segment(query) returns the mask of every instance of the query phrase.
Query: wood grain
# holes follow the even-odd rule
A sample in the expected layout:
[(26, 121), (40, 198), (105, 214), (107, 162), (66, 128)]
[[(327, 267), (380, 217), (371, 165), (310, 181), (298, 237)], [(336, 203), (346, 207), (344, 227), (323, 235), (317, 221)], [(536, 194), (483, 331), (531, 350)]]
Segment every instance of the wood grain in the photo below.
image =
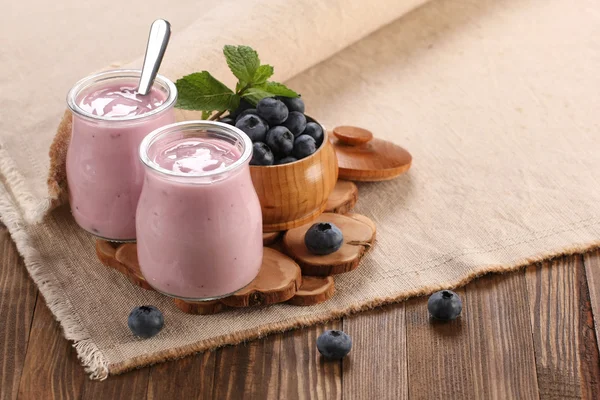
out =
[(600, 340), (600, 250), (595, 250), (584, 255), (584, 261), (585, 269), (589, 291), (589, 296), (592, 310), (596, 336), (597, 340)]
[(0, 325), (0, 399), (16, 399), (18, 392), (19, 384), (24, 364), (37, 295), (37, 290), (34, 284), (28, 276), (24, 265), (5, 227), (0, 226), (0, 314), (1, 318)]
[(217, 351), (216, 358), (212, 398), (216, 400), (225, 399), (278, 399), (278, 393), (280, 382), (280, 369), (279, 364), (282, 335), (278, 334), (266, 338), (234, 346), (227, 346)]
[[(526, 276), (537, 371), (540, 398), (564, 399), (577, 398), (600, 398), (598, 391), (598, 355), (595, 340), (580, 341), (582, 337), (590, 337), (589, 333), (584, 331), (591, 331), (593, 338), (593, 327), (585, 325), (588, 318), (586, 308), (587, 288), (582, 257), (573, 257), (569, 259), (562, 258), (555, 261), (531, 266), (527, 268)], [(593, 397), (583, 396), (584, 392)], [(583, 379), (584, 372), (588, 379)]]
[(84, 370), (78, 362), (75, 350), (68, 341), (64, 339), (59, 325), (40, 296), (36, 305), (25, 362), (19, 389), (19, 399), (23, 400), (56, 399), (62, 400), (71, 399), (78, 399), (82, 398), (84, 382), (88, 379)]
[(327, 199), (332, 191), (338, 178), (338, 172), (337, 159), (326, 132), (323, 144), (315, 153), (308, 157), (293, 163), (273, 166), (249, 166), (252, 180), (260, 201), (263, 218), (263, 232), (282, 231), (303, 225), (312, 221), (322, 213), (326, 206)]
[(82, 388), (82, 399), (91, 400), (101, 400), (105, 399), (118, 400), (143, 400), (147, 398), (147, 394), (150, 370), (150, 366), (146, 368), (135, 370), (123, 375), (110, 376), (106, 381), (94, 381), (86, 379)]
[(292, 331), (283, 334), (281, 344), (281, 357), (279, 361), (280, 386), (278, 395), (272, 398), (277, 399), (295, 400), (300, 399), (314, 399), (333, 400), (342, 398), (342, 361), (327, 361), (322, 358), (316, 347), (316, 341), (318, 336), (327, 329), (342, 329), (342, 323), (338, 320), (327, 324), (309, 327), (305, 329)]
[(310, 253), (305, 244), (304, 238), (311, 224), (288, 230), (282, 239), (286, 254), (290, 255), (300, 266), (304, 275), (319, 276), (327, 276), (351, 271), (358, 267), (361, 259), (374, 242), (376, 234), (374, 223), (366, 217), (355, 214), (344, 215), (331, 213), (324, 213), (315, 220), (315, 222), (332, 223), (342, 231), (344, 238), (344, 242), (339, 250), (327, 255), (317, 255)]
[(173, 362), (164, 363), (153, 366), (149, 377), (150, 379), (148, 387), (148, 400), (161, 400), (177, 398), (188, 400), (198, 399), (200, 400), (212, 398), (213, 386), (213, 382), (215, 374), (215, 368), (216, 352), (205, 352)]
[(501, 275), (489, 275), (473, 281), (467, 288), (467, 302), (463, 317), (468, 320), (471, 364), (476, 398), (495, 399), (539, 399), (535, 359), (530, 321), (530, 313), (527, 295), (527, 286), (523, 270), (513, 274)]
[(472, 313), (467, 300), (469, 295), (468, 291), (458, 289), (456, 293), (460, 296), (463, 302), (463, 310), (461, 315), (458, 319), (448, 322), (444, 322), (432, 319), (427, 311), (427, 303), (428, 297), (421, 297), (409, 300), (406, 304), (406, 331), (408, 347), (407, 358), (409, 397), (413, 399), (467, 399), (476, 397), (473, 375), (473, 360), (471, 354), (469, 338), (471, 334), (470, 321), (467, 315)]
[[(407, 335), (405, 317), (405, 303), (400, 303), (353, 316), (344, 318), (343, 323), (343, 330), (353, 338), (353, 347), (351, 353), (343, 361), (343, 399), (388, 399), (403, 400), (408, 399), (409, 386), (408, 379)], [(417, 371), (410, 371), (411, 375)]]

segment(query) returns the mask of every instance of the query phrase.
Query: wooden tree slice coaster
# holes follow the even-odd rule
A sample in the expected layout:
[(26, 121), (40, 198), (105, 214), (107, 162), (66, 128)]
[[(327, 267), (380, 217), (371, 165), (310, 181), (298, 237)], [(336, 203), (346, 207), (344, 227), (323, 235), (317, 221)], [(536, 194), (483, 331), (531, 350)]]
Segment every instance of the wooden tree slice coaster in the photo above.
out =
[(301, 306), (315, 305), (329, 300), (335, 294), (335, 288), (333, 276), (320, 277), (308, 276), (304, 276), (302, 282), (300, 289), (296, 292), (295, 296), (291, 298), (288, 302), (290, 304)]
[(325, 212), (334, 213), (345, 214), (353, 209), (358, 199), (358, 188), (352, 181), (338, 180), (333, 191), (329, 197), (326, 206)]
[(225, 304), (232, 307), (245, 307), (273, 304), (286, 301), (293, 297), (301, 285), (302, 281), (301, 271), (298, 265), (289, 257), (277, 251), (270, 248), (264, 248), (263, 263), (258, 275), (249, 285), (230, 296), (219, 300)]
[(337, 155), (339, 170), (339, 178), (354, 181), (379, 181), (392, 179), (405, 172), (410, 168), (412, 161), (412, 156), (407, 150), (391, 142), (380, 139), (374, 138), (371, 132), (362, 128), (346, 126), (334, 128), (331, 140)]
[(344, 244), (337, 252), (327, 255), (315, 255), (309, 252), (304, 243), (304, 237), (311, 224), (289, 230), (284, 236), (283, 243), (286, 253), (300, 265), (303, 275), (318, 276), (327, 276), (351, 271), (359, 265), (361, 259), (374, 242), (376, 234), (375, 224), (367, 217), (357, 214), (344, 215), (331, 213), (324, 213), (314, 222), (327, 222), (332, 223), (340, 229), (344, 236)]

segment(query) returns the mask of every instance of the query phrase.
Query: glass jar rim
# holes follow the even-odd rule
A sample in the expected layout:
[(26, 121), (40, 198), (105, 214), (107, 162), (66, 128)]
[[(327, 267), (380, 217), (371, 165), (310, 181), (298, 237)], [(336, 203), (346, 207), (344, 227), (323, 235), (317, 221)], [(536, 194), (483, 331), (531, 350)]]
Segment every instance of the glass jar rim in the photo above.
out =
[[(235, 170), (242, 165), (249, 162), (253, 149), (252, 141), (243, 131), (231, 125), (220, 122), (203, 120), (190, 120), (166, 125), (156, 129), (145, 136), (140, 145), (139, 150), (139, 157), (143, 164), (152, 170), (168, 176), (180, 178), (197, 178), (212, 177), (227, 173)], [(241, 155), (236, 161), (222, 169), (200, 173), (189, 174), (177, 172), (162, 167), (148, 156), (148, 151), (155, 141), (170, 134), (187, 130), (209, 130), (211, 129), (216, 130), (222, 133), (229, 134), (242, 142), (244, 147)]]
[(113, 69), (88, 76), (78, 81), (70, 90), (67, 95), (67, 103), (70, 110), (77, 115), (88, 119), (102, 121), (135, 121), (144, 119), (160, 113), (174, 104), (177, 99), (177, 89), (173, 82), (158, 73), (153, 83), (157, 83), (168, 89), (168, 95), (163, 104), (156, 108), (144, 114), (119, 117), (108, 117), (96, 115), (82, 109), (77, 103), (77, 96), (85, 89), (99, 82), (125, 78), (139, 78), (141, 74), (141, 70), (133, 69)]

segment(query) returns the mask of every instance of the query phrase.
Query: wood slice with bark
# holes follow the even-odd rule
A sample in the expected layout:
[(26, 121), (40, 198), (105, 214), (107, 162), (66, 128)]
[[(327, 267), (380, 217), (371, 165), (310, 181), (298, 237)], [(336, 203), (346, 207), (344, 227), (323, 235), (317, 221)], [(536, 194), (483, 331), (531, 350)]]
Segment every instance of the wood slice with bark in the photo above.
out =
[(356, 268), (364, 254), (373, 245), (376, 234), (375, 224), (367, 217), (357, 214), (344, 215), (329, 213), (324, 213), (314, 222), (328, 222), (334, 224), (343, 232), (344, 242), (339, 250), (331, 254), (325, 255), (317, 255), (310, 253), (305, 244), (304, 239), (306, 233), (313, 224), (309, 224), (287, 231), (283, 240), (285, 252), (300, 265), (303, 275), (316, 276), (324, 276), (348, 272)]
[(315, 305), (329, 300), (334, 294), (335, 290), (334, 280), (332, 276), (321, 277), (309, 276), (304, 276), (302, 280), (302, 284), (300, 288), (296, 293), (288, 302), (290, 304), (301, 306)]

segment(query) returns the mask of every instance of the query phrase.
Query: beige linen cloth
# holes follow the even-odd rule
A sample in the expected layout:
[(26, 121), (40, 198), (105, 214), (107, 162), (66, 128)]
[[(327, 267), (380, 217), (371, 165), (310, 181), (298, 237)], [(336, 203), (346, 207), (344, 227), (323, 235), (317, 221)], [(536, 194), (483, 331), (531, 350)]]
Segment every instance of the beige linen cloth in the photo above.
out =
[[(34, 280), (93, 378), (99, 379), (142, 365), (253, 338), (272, 332), (314, 323), (441, 288), (460, 285), (487, 271), (504, 271), (559, 254), (583, 251), (600, 243), (600, 16), (596, 0), (581, 0), (575, 8), (569, 0), (433, 0), (406, 15), (423, 0), (269, 1), (261, 0), (209, 2), (181, 1), (172, 7), (156, 1), (123, 2), (117, 15), (100, 4), (65, 1), (59, 7), (39, 1), (17, 3), (2, 16), (0, 119), (0, 216), (11, 232)], [(125, 278), (99, 264), (93, 252), (94, 239), (77, 228), (65, 206), (48, 213), (53, 197), (47, 192), (48, 148), (64, 108), (64, 95), (74, 81), (112, 60), (123, 60), (141, 53), (149, 21), (161, 15), (172, 20), (175, 32), (162, 72), (172, 79), (205, 68), (230, 84), (220, 51), (224, 43), (245, 43), (257, 48), (263, 61), (276, 65), (276, 77), (303, 94), (308, 112), (326, 125), (353, 124), (370, 128), (376, 135), (401, 144), (411, 151), (415, 160), (409, 173), (393, 181), (360, 185), (358, 211), (372, 218), (378, 226), (378, 242), (357, 271), (336, 277), (337, 294), (327, 303), (311, 307), (277, 306), (205, 316), (189, 316), (177, 310), (168, 299), (131, 285)], [(129, 333), (125, 320), (132, 307), (143, 304), (154, 304), (164, 311), (166, 323), (162, 333), (149, 340), (138, 340)]]

